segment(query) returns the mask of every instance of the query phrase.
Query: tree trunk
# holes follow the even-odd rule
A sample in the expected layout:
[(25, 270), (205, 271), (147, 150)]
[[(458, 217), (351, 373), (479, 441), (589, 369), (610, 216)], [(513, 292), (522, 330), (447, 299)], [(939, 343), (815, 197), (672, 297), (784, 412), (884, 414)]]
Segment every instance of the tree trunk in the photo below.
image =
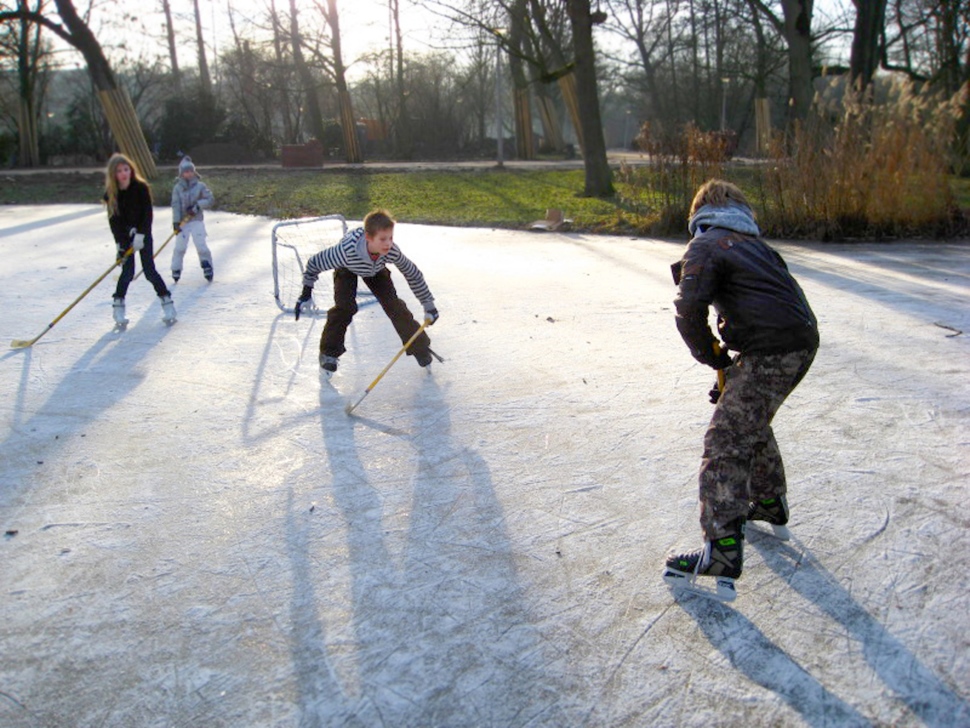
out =
[(407, 90), (405, 84), (403, 53), (403, 37), (400, 24), (400, 0), (390, 0), (392, 16), (394, 26), (397, 61), (396, 76), (396, 84), (398, 107), (397, 129), (396, 139), (399, 153), (405, 158), (411, 158), (414, 152), (413, 147), (413, 140), (407, 98)]
[(19, 139), (18, 166), (28, 168), (39, 166), (40, 162), (38, 124), (37, 93), (38, 67), (41, 54), (41, 26), (35, 26), (28, 19), (21, 17), (16, 39), (17, 47), (18, 105), (17, 123)]
[(802, 120), (808, 117), (814, 99), (811, 26), (813, 9), (813, 0), (782, 0), (784, 15), (785, 36), (788, 43), (788, 52), (791, 102), (790, 111), (793, 120)]
[(113, 135), (120, 149), (135, 163), (142, 175), (153, 180), (158, 174), (135, 111), (125, 90), (117, 86), (114, 75), (99, 43), (87, 25), (78, 15), (71, 0), (54, 0), (59, 15), (68, 31), (62, 37), (78, 50), (85, 59), (93, 84), (97, 90)]
[(321, 143), (325, 143), (325, 138), (322, 115), (316, 85), (309, 67), (303, 55), (296, 4), (296, 0), (289, 0), (291, 28), (291, 42), (294, 65), (301, 80), (306, 100), (306, 112), (308, 116), (312, 133)]
[(199, 0), (193, 0), (194, 11), (196, 27), (196, 38), (197, 42), (199, 70), (201, 87), (204, 94), (212, 96), (212, 84), (207, 62), (199, 6)]
[(270, 17), (273, 28), (273, 46), (276, 65), (273, 73), (276, 96), (279, 100), (279, 109), (283, 122), (283, 135), (284, 143), (293, 144), (298, 141), (293, 118), (290, 100), (290, 93), (286, 69), (289, 64), (285, 60), (283, 51), (282, 28), (276, 8), (275, 0), (270, 1)]
[(361, 163), (363, 159), (357, 132), (356, 120), (353, 113), (351, 98), (347, 87), (345, 69), (342, 61), (341, 40), (339, 21), (339, 17), (335, 0), (327, 0), (327, 10), (326, 19), (330, 27), (332, 37), (331, 41), (335, 82), (338, 93), (338, 99), (345, 150), (345, 158), (348, 163)]
[(606, 197), (613, 195), (612, 174), (608, 163), (600, 113), (595, 68), (595, 54), (592, 35), (592, 21), (589, 0), (568, 0), (568, 9), (573, 38), (577, 97), (581, 102), (579, 112), (584, 143), (583, 152), (585, 175), (585, 196)]
[(178, 94), (181, 90), (181, 76), (177, 56), (177, 51), (174, 28), (172, 18), (170, 0), (162, 0), (167, 40), (169, 51), (172, 76), (174, 89)]
[(857, 10), (853, 33), (850, 60), (850, 78), (852, 85), (860, 91), (864, 91), (872, 80), (881, 58), (880, 44), (884, 28), (887, 0), (853, 0)]

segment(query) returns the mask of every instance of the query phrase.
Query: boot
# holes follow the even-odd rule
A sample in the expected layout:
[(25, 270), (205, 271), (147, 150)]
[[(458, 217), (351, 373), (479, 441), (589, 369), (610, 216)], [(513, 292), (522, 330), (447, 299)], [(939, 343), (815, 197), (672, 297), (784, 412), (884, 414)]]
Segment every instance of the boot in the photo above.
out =
[(336, 372), (338, 364), (338, 359), (335, 357), (327, 355), (321, 352), (319, 359), (320, 365), (322, 369), (328, 376)]
[[(729, 524), (726, 535), (712, 541), (706, 539), (703, 548), (685, 553), (672, 555), (667, 558), (663, 578), (671, 587), (690, 591), (722, 601), (732, 601), (736, 598), (735, 580), (741, 576), (743, 564), (744, 519), (740, 518)], [(716, 578), (716, 590), (712, 591), (703, 585), (698, 585), (696, 581), (698, 576), (712, 576)]]
[(171, 295), (164, 295), (160, 297), (163, 315), (162, 317), (164, 322), (168, 324), (173, 324), (176, 320), (176, 313), (173, 301), (172, 300)]
[(113, 315), (114, 321), (117, 326), (124, 326), (130, 322), (125, 316), (125, 298), (114, 297), (113, 300)]
[(213, 269), (212, 265), (210, 261), (205, 260), (201, 262), (201, 264), (204, 274), (205, 279), (210, 282), (213, 280)]
[(782, 495), (774, 498), (761, 499), (750, 504), (748, 516), (748, 521), (759, 521), (768, 523), (771, 527), (774, 536), (780, 540), (787, 541), (792, 537), (787, 526), (789, 519), (789, 510), (786, 496)]

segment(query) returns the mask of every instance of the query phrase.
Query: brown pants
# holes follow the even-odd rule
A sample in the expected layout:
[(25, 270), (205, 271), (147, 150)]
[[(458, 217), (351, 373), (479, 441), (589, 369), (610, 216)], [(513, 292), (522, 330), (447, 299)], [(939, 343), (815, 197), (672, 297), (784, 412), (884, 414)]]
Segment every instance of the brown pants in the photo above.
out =
[[(327, 356), (339, 357), (346, 351), (345, 342), (346, 331), (358, 309), (356, 298), (359, 277), (348, 269), (338, 268), (333, 272), (334, 306), (329, 309), (326, 322), (321, 336), (320, 351)], [(361, 278), (374, 295), (391, 321), (403, 344), (407, 342), (420, 327), (405, 304), (398, 296), (389, 272), (386, 268), (374, 276)], [(430, 338), (423, 332), (408, 349), (408, 356), (427, 350), (430, 346)]]

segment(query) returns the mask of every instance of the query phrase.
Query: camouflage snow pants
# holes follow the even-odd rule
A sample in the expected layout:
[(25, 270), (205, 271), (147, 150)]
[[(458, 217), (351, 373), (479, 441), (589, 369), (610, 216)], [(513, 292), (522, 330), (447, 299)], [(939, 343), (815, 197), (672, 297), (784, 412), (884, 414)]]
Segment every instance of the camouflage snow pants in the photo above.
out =
[(808, 371), (814, 359), (815, 350), (803, 350), (783, 354), (761, 355), (741, 355), (734, 365), (725, 370), (726, 381), (704, 439), (704, 450), (699, 474), (700, 522), (705, 538), (712, 540), (728, 535), (726, 526), (739, 517), (747, 516), (750, 501), (786, 495), (787, 487), (783, 463), (771, 427), (772, 419), (781, 405)]

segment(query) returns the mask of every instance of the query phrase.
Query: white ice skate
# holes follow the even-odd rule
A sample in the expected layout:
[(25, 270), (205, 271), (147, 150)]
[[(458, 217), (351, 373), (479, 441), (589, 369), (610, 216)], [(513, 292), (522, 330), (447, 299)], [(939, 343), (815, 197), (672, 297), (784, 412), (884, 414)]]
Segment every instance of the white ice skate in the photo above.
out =
[(113, 298), (113, 318), (117, 329), (124, 329), (130, 321), (125, 316), (125, 300), (122, 298)]
[(177, 320), (175, 307), (170, 295), (160, 296), (162, 308), (162, 321), (168, 325), (174, 324)]

